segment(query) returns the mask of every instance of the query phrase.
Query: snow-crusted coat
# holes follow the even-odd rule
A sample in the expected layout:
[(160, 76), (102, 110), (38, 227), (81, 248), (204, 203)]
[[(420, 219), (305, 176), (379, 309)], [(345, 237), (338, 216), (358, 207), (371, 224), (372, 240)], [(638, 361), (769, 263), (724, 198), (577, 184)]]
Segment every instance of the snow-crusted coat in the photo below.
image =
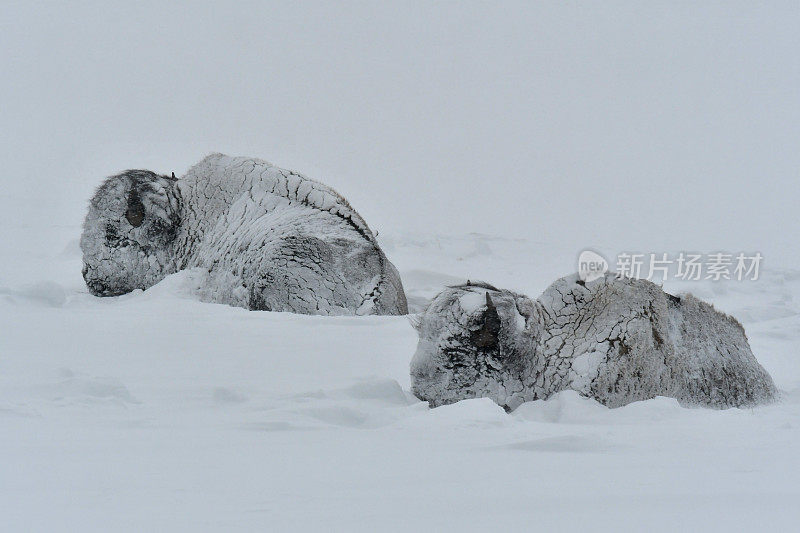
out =
[(608, 276), (586, 283), (574, 275), (557, 280), (535, 302), (524, 296), (480, 283), (448, 288), (434, 298), (417, 323), (420, 339), (411, 367), (413, 393), (435, 406), (469, 398), (488, 397), (510, 411), (526, 401), (546, 398), (559, 391), (571, 388), (612, 408), (656, 396), (676, 397), (683, 405), (698, 405), (718, 408), (748, 406), (772, 400), (778, 395), (773, 380), (753, 356), (741, 323), (688, 294), (680, 297), (667, 294), (650, 281)]
[(260, 310), (289, 311), (310, 314), (407, 314), (407, 305), (399, 274), (383, 253), (369, 227), (343, 197), (325, 185), (258, 159), (212, 154), (190, 169), (182, 179), (160, 176), (149, 171), (131, 170), (105, 180), (91, 200), (81, 239), (86, 284), (94, 295), (116, 295), (152, 286), (166, 276), (183, 269), (194, 269), (202, 275), (197, 288), (202, 299)]

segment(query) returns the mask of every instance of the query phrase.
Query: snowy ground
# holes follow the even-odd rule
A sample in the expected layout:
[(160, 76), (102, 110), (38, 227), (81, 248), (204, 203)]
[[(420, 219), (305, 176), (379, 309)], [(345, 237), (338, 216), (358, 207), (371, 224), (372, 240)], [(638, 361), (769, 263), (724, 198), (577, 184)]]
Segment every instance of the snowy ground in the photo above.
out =
[[(78, 227), (3, 228), (0, 243), (4, 261), (0, 273), (0, 515), (6, 531), (217, 531), (298, 529), (351, 531), (406, 530), (552, 529), (566, 530), (793, 529), (799, 521), (800, 365), (796, 356), (800, 333), (800, 271), (767, 268), (758, 282), (696, 283), (667, 290), (690, 290), (743, 321), (755, 353), (785, 394), (779, 403), (757, 409), (717, 411), (681, 408), (671, 399), (659, 398), (612, 411), (571, 393), (523, 406), (510, 416), (488, 400), (474, 400), (432, 410), (409, 394), (408, 366), (417, 339), (407, 317), (329, 318), (258, 312), (198, 302), (186, 291), (192, 276), (180, 272), (148, 291), (105, 300), (90, 296), (81, 281)], [(379, 237), (402, 274), (414, 310), (444, 285), (470, 277), (537, 296), (554, 278), (572, 271), (578, 251), (552, 244), (479, 235), (417, 236), (406, 234)]]

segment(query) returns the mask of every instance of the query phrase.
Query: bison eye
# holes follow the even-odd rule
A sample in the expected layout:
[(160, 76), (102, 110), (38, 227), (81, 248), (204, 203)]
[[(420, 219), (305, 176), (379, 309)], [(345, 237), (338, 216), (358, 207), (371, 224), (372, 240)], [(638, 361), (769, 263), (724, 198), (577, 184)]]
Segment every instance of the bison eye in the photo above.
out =
[(128, 208), (125, 214), (127, 221), (134, 227), (139, 227), (143, 223), (144, 215), (144, 206), (135, 190), (131, 190), (128, 200)]
[(137, 227), (141, 226), (144, 218), (144, 214), (142, 209), (133, 208), (129, 208), (126, 212), (125, 216), (128, 221), (133, 227)]

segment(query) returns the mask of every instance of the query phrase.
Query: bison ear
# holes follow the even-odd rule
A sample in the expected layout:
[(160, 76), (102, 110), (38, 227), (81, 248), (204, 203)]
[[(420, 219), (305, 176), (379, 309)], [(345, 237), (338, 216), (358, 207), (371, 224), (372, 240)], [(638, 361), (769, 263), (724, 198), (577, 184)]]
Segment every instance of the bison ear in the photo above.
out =
[(489, 293), (490, 292), (486, 292), (486, 304), (487, 308), (483, 316), (481, 327), (476, 333), (475, 342), (479, 348), (490, 349), (494, 348), (498, 343), (498, 337), (501, 327), (501, 321), (498, 313)]
[(135, 187), (129, 191), (127, 209), (125, 215), (128, 222), (134, 227), (138, 227), (142, 225), (145, 214), (144, 206), (139, 195)]
[(171, 174), (171, 178), (174, 180), (176, 180), (177, 179), (175, 175), (174, 170)]

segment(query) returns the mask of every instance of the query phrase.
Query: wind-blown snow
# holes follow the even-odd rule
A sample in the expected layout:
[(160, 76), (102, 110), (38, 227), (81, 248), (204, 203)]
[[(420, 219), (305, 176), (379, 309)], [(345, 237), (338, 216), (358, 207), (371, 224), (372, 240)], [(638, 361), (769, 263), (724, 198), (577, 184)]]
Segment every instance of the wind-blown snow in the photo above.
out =
[[(146, 291), (101, 300), (88, 294), (81, 278), (76, 227), (51, 230), (63, 240), (52, 252), (14, 247), (19, 264), (3, 264), (3, 280), (12, 280), (0, 290), (0, 454), (0, 514), (7, 530), (94, 531), (189, 530), (401, 530), (505, 528), (551, 528), (563, 530), (638, 530), (644, 522), (651, 530), (795, 527), (800, 490), (793, 476), (800, 465), (800, 370), (795, 353), (800, 336), (800, 271), (766, 271), (758, 282), (697, 283), (688, 288), (744, 322), (753, 351), (784, 393), (780, 402), (751, 410), (682, 409), (675, 400), (660, 398), (610, 410), (571, 391), (524, 405), (509, 415), (489, 399), (469, 400), (431, 410), (410, 395), (408, 369), (418, 338), (407, 317), (326, 317), (260, 312), (197, 301), (190, 288), (196, 271), (179, 272)], [(453, 280), (486, 278), (529, 294), (541, 293), (556, 272), (564, 272), (569, 251), (550, 245), (482, 236), (426, 237), (405, 234), (381, 242), (401, 270), (411, 301), (424, 301)], [(25, 241), (17, 238), (2, 240), (4, 258), (12, 251), (5, 243)], [(533, 256), (539, 260), (536, 270), (527, 266)]]

